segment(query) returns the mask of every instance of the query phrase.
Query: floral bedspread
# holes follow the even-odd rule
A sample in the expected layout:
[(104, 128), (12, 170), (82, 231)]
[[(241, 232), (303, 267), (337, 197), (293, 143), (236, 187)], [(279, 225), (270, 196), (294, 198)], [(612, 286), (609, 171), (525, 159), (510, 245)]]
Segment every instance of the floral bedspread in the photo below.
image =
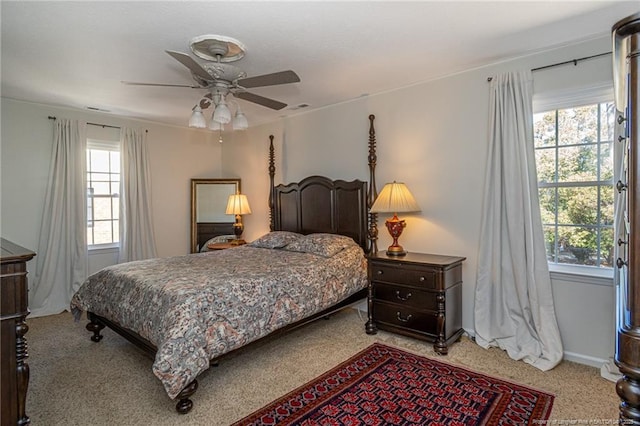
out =
[(307, 253), (252, 247), (247, 245), (226, 250), (124, 263), (106, 268), (89, 277), (72, 299), (71, 306), (75, 318), (79, 319), (83, 311), (91, 311), (135, 332), (155, 345), (158, 349), (152, 371), (161, 381), (168, 395), (173, 398), (202, 372), (208, 368), (210, 360), (266, 335), (277, 329), (318, 312), (367, 286), (366, 260), (360, 247), (354, 245), (329, 258)]

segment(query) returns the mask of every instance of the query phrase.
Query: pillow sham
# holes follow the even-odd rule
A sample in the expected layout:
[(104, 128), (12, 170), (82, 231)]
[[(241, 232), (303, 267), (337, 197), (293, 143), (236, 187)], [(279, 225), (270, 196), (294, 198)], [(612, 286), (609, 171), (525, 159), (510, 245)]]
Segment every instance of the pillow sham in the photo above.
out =
[(356, 244), (352, 238), (343, 235), (324, 233), (317, 233), (307, 235), (283, 247), (284, 250), (301, 252), (314, 254), (325, 257), (331, 257), (348, 247)]
[(298, 233), (287, 231), (272, 231), (255, 240), (248, 244), (249, 246), (253, 247), (274, 249), (283, 247), (299, 239), (304, 237), (303, 235)]

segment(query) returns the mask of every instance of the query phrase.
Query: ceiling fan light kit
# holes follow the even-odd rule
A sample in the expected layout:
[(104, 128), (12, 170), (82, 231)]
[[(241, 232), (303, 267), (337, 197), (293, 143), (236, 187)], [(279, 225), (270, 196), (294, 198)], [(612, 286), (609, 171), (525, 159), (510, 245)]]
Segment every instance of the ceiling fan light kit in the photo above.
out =
[[(210, 92), (203, 96), (197, 105), (193, 108), (188, 127), (199, 128), (205, 128), (222, 131), (225, 124), (232, 123), (233, 130), (244, 130), (248, 128), (248, 121), (237, 102), (232, 101), (237, 107), (232, 121), (232, 113), (228, 106), (228, 94), (236, 98), (251, 102), (276, 110), (284, 109), (288, 104), (249, 92), (246, 88), (252, 88), (301, 82), (295, 71), (289, 70), (246, 78), (246, 73), (238, 67), (228, 63), (240, 60), (244, 57), (246, 50), (245, 46), (239, 41), (230, 37), (218, 35), (201, 35), (191, 39), (189, 45), (194, 55), (209, 62), (202, 65), (187, 54), (181, 52), (166, 50), (168, 54), (190, 70), (191, 75), (197, 86), (187, 85), (122, 82), (131, 85), (174, 87), (183, 87), (201, 89), (206, 89)], [(202, 110), (214, 105), (211, 123), (207, 123)]]
[(201, 106), (197, 106), (193, 108), (193, 111), (189, 121), (189, 127), (196, 128), (206, 128), (207, 126), (206, 120), (200, 107)]

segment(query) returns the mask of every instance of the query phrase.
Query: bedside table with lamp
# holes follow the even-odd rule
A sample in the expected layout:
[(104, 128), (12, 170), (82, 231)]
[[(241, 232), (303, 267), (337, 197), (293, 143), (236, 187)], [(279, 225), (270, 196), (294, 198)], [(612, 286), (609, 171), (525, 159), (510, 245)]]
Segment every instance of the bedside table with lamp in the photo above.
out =
[(462, 334), (462, 264), (464, 257), (414, 253), (407, 253), (397, 241), (407, 224), (396, 216), (398, 212), (415, 212), (421, 210), (405, 184), (394, 182), (385, 186), (370, 209), (371, 213), (393, 213), (393, 217), (384, 223), (394, 241), (385, 252), (371, 253), (368, 259), (368, 276), (369, 280), (368, 301), (368, 320), (365, 326), (366, 334), (376, 334), (379, 329), (385, 330), (432, 342), (436, 353), (446, 356), (450, 344), (458, 340)]

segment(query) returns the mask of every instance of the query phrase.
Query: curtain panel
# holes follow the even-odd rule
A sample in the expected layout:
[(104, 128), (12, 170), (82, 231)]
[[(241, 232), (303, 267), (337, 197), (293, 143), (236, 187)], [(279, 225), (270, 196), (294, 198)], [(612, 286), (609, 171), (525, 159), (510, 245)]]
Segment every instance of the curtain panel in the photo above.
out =
[(151, 178), (147, 146), (146, 131), (142, 130), (123, 127), (121, 131), (121, 187), (120, 220), (119, 224), (120, 238), (119, 263), (156, 257), (156, 245), (153, 227), (151, 193)]
[(55, 120), (54, 129), (52, 157), (41, 225), (36, 262), (36, 270), (29, 298), (29, 305), (32, 317), (55, 314), (68, 310), (71, 298), (87, 277), (88, 259), (86, 235), (87, 217), (86, 150), (86, 124), (74, 120), (60, 119)]
[(497, 346), (506, 351), (511, 358), (524, 361), (542, 370), (550, 370), (562, 360), (563, 350), (556, 318), (544, 241), (539, 203), (533, 139), (532, 84), (531, 71), (520, 71), (498, 75), (491, 80), (489, 153), (485, 181), (475, 300), (475, 322), (476, 342), (483, 347)]

